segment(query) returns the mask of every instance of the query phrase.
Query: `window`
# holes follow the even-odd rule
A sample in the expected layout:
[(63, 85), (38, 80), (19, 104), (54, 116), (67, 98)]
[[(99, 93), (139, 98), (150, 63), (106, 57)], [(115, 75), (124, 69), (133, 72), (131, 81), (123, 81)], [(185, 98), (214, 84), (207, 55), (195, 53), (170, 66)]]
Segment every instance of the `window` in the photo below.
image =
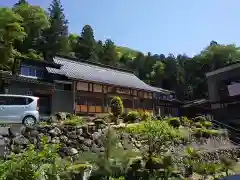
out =
[(77, 90), (86, 91), (88, 91), (88, 83), (80, 82), (78, 82), (77, 85)]
[(77, 104), (80, 105), (87, 105), (87, 98), (82, 96), (77, 96), (76, 99)]
[(22, 97), (9, 97), (9, 100), (8, 100), (6, 105), (27, 105), (27, 103), (26, 98)]
[(60, 90), (71, 91), (72, 89), (72, 84), (66, 84), (60, 83), (56, 83), (55, 85), (55, 89)]
[(103, 86), (103, 92), (106, 93), (107, 93), (107, 86)]
[(1, 96), (0, 99), (0, 105), (5, 105), (6, 103), (6, 97)]
[[(26, 98), (22, 97), (13, 97), (4, 96), (0, 97), (0, 105), (27, 105), (27, 100)], [(28, 104), (30, 104), (33, 100), (29, 98), (31, 101), (28, 101), (29, 102)]]
[(63, 90), (64, 88), (63, 84), (59, 83), (55, 83), (55, 89), (59, 90)]
[(42, 77), (43, 75), (43, 73), (41, 71), (37, 70), (36, 71), (36, 77)]
[(29, 72), (29, 68), (27, 67), (22, 66), (21, 69), (21, 74), (24, 75), (28, 76)]
[(136, 90), (132, 90), (132, 94), (136, 96), (137, 95), (137, 91)]
[(33, 102), (33, 99), (29, 98), (27, 98), (27, 105), (28, 105)]
[(72, 87), (71, 84), (64, 84), (64, 90), (69, 91), (71, 91)]
[(43, 76), (43, 72), (33, 67), (29, 67), (23, 66), (21, 68), (21, 75), (27, 76), (38, 77), (42, 77)]
[(32, 68), (29, 68), (29, 76), (36, 76), (36, 70)]

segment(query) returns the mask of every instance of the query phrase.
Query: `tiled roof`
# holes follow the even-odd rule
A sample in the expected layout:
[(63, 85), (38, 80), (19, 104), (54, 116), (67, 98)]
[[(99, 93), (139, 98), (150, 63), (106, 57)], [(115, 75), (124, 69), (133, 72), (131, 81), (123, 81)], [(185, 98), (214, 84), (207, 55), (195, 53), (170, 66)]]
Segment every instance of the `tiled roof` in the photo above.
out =
[(150, 91), (159, 91), (155, 88), (150, 86), (142, 81), (132, 73), (122, 71), (114, 69), (98, 66), (93, 64), (89, 64), (84, 62), (78, 62), (67, 59), (65, 58), (57, 57), (55, 58), (54, 59), (54, 63), (60, 64), (62, 65), (60, 69), (58, 69), (47, 67), (48, 72), (51, 73), (63, 75), (67, 76), (68, 78), (97, 82), (125, 87), (140, 89)]
[(157, 92), (160, 92), (164, 94), (168, 94), (175, 93), (174, 91), (166, 90), (168, 89), (164, 89), (157, 87), (153, 87), (157, 89)]

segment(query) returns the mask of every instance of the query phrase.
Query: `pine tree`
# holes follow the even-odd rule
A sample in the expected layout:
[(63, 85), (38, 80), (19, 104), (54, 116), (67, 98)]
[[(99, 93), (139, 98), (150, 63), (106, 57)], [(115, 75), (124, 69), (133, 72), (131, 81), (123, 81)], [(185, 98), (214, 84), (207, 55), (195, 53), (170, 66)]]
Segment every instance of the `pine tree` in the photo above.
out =
[(101, 58), (101, 62), (105, 64), (114, 65), (116, 64), (118, 60), (118, 56), (117, 55), (115, 46), (114, 42), (109, 39), (107, 39), (104, 44), (103, 47), (103, 54)]
[(65, 17), (63, 10), (64, 12), (64, 10), (61, 4), (60, 0), (53, 0), (48, 10), (49, 14), (50, 28), (46, 29), (43, 34), (43, 35), (39, 40), (39, 49), (43, 54), (45, 59), (51, 58), (55, 56), (58, 53), (65, 50), (67, 44), (68, 38), (68, 22)]
[(97, 51), (97, 46), (96, 42), (94, 38), (94, 33), (92, 27), (89, 25), (85, 25), (82, 30), (80, 38), (78, 40), (77, 47), (75, 51), (76, 56), (81, 59), (90, 60), (98, 60)]
[(24, 4), (28, 4), (29, 3), (25, 0), (19, 0), (15, 5), (14, 3), (14, 7)]

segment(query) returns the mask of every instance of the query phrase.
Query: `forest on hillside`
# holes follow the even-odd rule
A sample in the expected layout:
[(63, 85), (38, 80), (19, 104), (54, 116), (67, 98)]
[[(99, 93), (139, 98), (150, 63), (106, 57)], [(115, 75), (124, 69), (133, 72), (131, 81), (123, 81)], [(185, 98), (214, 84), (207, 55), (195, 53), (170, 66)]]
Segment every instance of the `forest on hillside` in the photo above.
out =
[(207, 87), (205, 73), (228, 65), (237, 61), (240, 59), (240, 54), (239, 47), (233, 44), (224, 45), (210, 40), (209, 46), (203, 48), (201, 52), (193, 57), (190, 57), (185, 54), (180, 54), (175, 56), (171, 53), (167, 55), (161, 54), (144, 53), (133, 50), (127, 47), (123, 47), (117, 46), (110, 38), (103, 42), (94, 38), (94, 31), (90, 25), (85, 25), (79, 34), (69, 34), (68, 29), (69, 24), (64, 14), (64, 7), (62, 7), (60, 0), (53, 0), (47, 11), (39, 6), (30, 4), (25, 0), (19, 0), (12, 8), (4, 7), (0, 7), (0, 69), (15, 72), (21, 58), (28, 58), (34, 60), (49, 60), (57, 54), (59, 54), (102, 63), (131, 70), (133, 70), (139, 78), (150, 85), (160, 87), (171, 90), (176, 91), (177, 95), (180, 100), (190, 100), (207, 97)]

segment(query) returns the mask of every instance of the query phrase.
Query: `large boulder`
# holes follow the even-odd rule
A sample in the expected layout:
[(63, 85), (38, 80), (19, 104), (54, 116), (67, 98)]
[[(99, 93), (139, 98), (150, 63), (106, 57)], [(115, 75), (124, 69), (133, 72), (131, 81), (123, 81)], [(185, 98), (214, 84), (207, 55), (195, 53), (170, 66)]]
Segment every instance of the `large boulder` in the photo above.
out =
[(53, 137), (51, 141), (53, 144), (59, 144), (60, 142), (60, 138), (58, 137)]
[(70, 147), (64, 147), (59, 150), (64, 153), (68, 156), (74, 156), (78, 154), (78, 150), (74, 148)]
[(18, 145), (28, 145), (30, 143), (28, 139), (22, 135), (18, 135), (20, 136), (15, 136), (17, 137), (13, 138), (13, 144)]
[(92, 140), (88, 139), (85, 139), (83, 142), (83, 144), (87, 146), (87, 147), (91, 147), (92, 143)]
[(55, 114), (57, 115), (56, 116), (59, 121), (63, 121), (67, 119), (67, 114), (69, 113), (63, 112), (59, 112)]
[(1, 135), (5, 137), (10, 135), (9, 132), (9, 128), (7, 127), (0, 127), (0, 135)]
[(67, 143), (68, 141), (68, 137), (64, 135), (62, 135), (59, 137), (61, 142), (63, 143)]
[(62, 134), (61, 130), (59, 128), (55, 127), (49, 131), (49, 135), (50, 134), (53, 136), (58, 136)]

